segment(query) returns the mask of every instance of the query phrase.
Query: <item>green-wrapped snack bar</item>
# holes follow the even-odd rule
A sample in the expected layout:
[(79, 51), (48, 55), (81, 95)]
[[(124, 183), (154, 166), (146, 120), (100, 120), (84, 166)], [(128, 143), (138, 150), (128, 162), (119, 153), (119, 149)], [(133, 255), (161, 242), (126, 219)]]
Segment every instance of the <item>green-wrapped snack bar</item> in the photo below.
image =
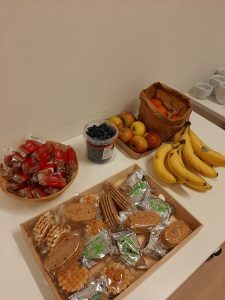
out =
[(160, 198), (153, 195), (149, 193), (149, 195), (146, 195), (145, 199), (141, 201), (141, 202), (139, 205), (140, 208), (144, 210), (149, 210), (154, 212), (160, 215), (163, 221), (167, 222), (169, 219), (174, 210), (174, 208), (166, 202), (164, 201)]
[(85, 246), (85, 247), (82, 258), (83, 264), (88, 267), (91, 267), (91, 262), (93, 261), (97, 261), (103, 258), (108, 254), (112, 255), (115, 249), (115, 247), (113, 246), (107, 230), (102, 230), (101, 232), (89, 239)]
[(138, 242), (136, 235), (133, 231), (129, 230), (125, 231), (124, 231), (112, 234), (113, 237), (116, 242), (117, 245), (122, 258), (125, 262), (127, 264), (131, 266), (135, 266), (141, 258), (140, 248)]

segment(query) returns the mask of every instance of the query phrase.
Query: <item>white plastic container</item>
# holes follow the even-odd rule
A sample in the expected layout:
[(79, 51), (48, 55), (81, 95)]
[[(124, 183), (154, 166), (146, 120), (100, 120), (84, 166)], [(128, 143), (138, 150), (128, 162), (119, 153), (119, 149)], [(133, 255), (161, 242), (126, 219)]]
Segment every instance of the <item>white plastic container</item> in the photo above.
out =
[(225, 68), (219, 68), (216, 72), (217, 75), (220, 75), (225, 76)]
[[(95, 163), (102, 164), (108, 162), (112, 159), (113, 155), (114, 143), (116, 139), (118, 136), (118, 130), (116, 126), (111, 122), (106, 120), (95, 120), (97, 121), (92, 121), (86, 124), (83, 131), (83, 136), (86, 142), (87, 150), (87, 155), (88, 159)], [(93, 126), (94, 125), (98, 126), (102, 124), (105, 123), (114, 129), (115, 133), (113, 137), (106, 139), (93, 138), (87, 134), (87, 130), (88, 128)]]
[(225, 76), (219, 75), (213, 75), (210, 80), (210, 84), (214, 86), (216, 90), (218, 88), (221, 83), (225, 83)]
[(225, 105), (225, 83), (221, 83), (217, 89), (216, 92), (215, 97), (216, 95), (216, 101), (220, 104), (221, 104)]
[(213, 86), (208, 83), (205, 83), (201, 82), (196, 84), (193, 90), (193, 96), (198, 99), (203, 100), (210, 96), (213, 90)]

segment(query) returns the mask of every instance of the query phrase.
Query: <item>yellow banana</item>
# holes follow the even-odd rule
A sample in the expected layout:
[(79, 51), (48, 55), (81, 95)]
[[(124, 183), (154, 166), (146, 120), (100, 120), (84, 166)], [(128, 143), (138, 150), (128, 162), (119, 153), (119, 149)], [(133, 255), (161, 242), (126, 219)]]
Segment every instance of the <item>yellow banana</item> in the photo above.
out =
[(183, 163), (182, 163), (178, 153), (179, 149), (183, 149), (181, 145), (178, 149), (173, 149), (168, 155), (168, 164), (171, 168), (171, 170), (178, 179), (187, 184), (191, 184), (196, 186), (201, 185), (199, 186), (203, 186), (207, 183), (206, 182), (202, 177), (195, 174), (188, 170)]
[(219, 167), (225, 167), (225, 156), (213, 150), (204, 143), (190, 128), (189, 130), (189, 134), (191, 142), (191, 143), (196, 154), (203, 160), (211, 165)]
[(185, 127), (183, 127), (174, 135), (173, 140), (173, 144), (175, 144), (179, 142), (181, 137), (185, 130)]
[(172, 145), (170, 144), (164, 144), (159, 147), (154, 156), (152, 162), (153, 160), (153, 167), (156, 173), (161, 180), (167, 183), (169, 183), (173, 184), (177, 182), (177, 180), (174, 175), (167, 170), (165, 166), (165, 161), (167, 154), (171, 149), (172, 151)]
[(173, 175), (174, 173), (174, 175), (177, 179), (178, 181), (176, 182), (181, 183), (185, 183), (186, 180), (181, 176), (179, 176), (181, 175), (177, 173), (170, 161), (169, 156), (169, 155), (172, 150), (167, 154), (166, 161), (168, 168)]
[(206, 184), (202, 186), (198, 185), (197, 186), (189, 183), (187, 184), (186, 182), (184, 185), (191, 188), (195, 190), (202, 191), (207, 191), (211, 189), (212, 187), (210, 184), (206, 183)]
[(187, 126), (182, 136), (180, 142), (182, 143), (183, 141), (182, 153), (183, 159), (186, 164), (188, 164), (199, 172), (201, 175), (212, 178), (218, 176), (218, 174), (214, 168), (210, 166), (199, 158), (199, 157), (195, 155), (191, 142), (189, 135), (189, 126)]

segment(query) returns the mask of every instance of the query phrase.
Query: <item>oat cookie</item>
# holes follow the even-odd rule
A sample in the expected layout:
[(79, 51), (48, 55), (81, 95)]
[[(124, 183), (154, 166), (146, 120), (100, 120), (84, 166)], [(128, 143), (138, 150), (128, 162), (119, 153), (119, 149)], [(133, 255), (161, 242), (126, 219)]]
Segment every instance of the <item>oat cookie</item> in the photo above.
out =
[(137, 211), (128, 216), (128, 218), (126, 221), (126, 226), (139, 233), (146, 232), (150, 231), (152, 227), (153, 227), (158, 224), (161, 220), (161, 217), (157, 214), (151, 211)]
[(162, 241), (168, 248), (172, 248), (174, 247), (184, 240), (192, 231), (188, 225), (182, 220), (178, 220), (178, 221), (172, 223), (167, 227), (164, 230), (161, 234), (160, 237)]
[(65, 205), (64, 208), (64, 213), (67, 219), (74, 222), (86, 222), (96, 218), (96, 207), (93, 205), (89, 203), (82, 203), (76, 202), (72, 202), (70, 203)]

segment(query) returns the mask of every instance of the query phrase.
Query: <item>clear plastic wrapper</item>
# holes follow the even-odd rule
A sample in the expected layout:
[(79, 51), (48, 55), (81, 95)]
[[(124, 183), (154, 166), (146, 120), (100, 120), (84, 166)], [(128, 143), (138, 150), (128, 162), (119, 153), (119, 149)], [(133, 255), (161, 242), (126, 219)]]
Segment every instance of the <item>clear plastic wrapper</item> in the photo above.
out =
[(54, 173), (56, 168), (56, 164), (52, 162), (48, 162), (38, 173), (51, 174), (53, 174)]
[(50, 174), (50, 175), (39, 173), (38, 176), (38, 181), (40, 185), (51, 187), (62, 188), (66, 186), (66, 179), (58, 176), (56, 175)]
[(21, 171), (22, 162), (18, 161), (14, 161), (12, 165), (11, 170), (13, 173), (17, 173)]
[(147, 181), (143, 181), (135, 184), (132, 189), (128, 194), (130, 197), (133, 204), (136, 205), (140, 203), (143, 198), (144, 198), (146, 193), (150, 188), (150, 187)]
[(174, 208), (166, 202), (164, 201), (160, 198), (153, 195), (149, 192), (147, 192), (143, 200), (139, 203), (139, 207), (144, 210), (151, 211), (152, 211), (160, 215), (162, 219), (163, 222), (168, 222), (170, 217), (174, 210)]
[(68, 297), (68, 300), (105, 300), (109, 299), (108, 296), (108, 291), (106, 285), (106, 281), (104, 278), (100, 278), (98, 279), (90, 281), (87, 287), (81, 291), (73, 294)]
[(139, 233), (150, 232), (152, 229), (154, 227), (162, 221), (160, 215), (152, 211), (139, 211), (141, 210), (134, 212), (128, 216), (127, 221), (126, 219), (125, 225), (126, 227), (131, 229), (132, 230), (136, 233)]
[(35, 187), (33, 191), (32, 192), (32, 193), (34, 197), (35, 198), (39, 198), (46, 197), (48, 195), (42, 188), (38, 187), (36, 189)]
[(56, 168), (57, 172), (65, 172), (66, 170), (66, 163), (64, 151), (55, 145), (53, 145), (53, 155), (54, 163), (56, 164)]
[(139, 204), (143, 198), (144, 198), (146, 193), (149, 191), (151, 191), (151, 188), (148, 182), (144, 179), (145, 174), (144, 170), (140, 168), (140, 169), (137, 170), (132, 174), (128, 178), (120, 187), (121, 190), (128, 195), (131, 199), (132, 204), (135, 205)]
[(53, 148), (52, 149), (52, 144), (50, 142), (46, 142), (46, 143), (37, 148), (31, 155), (31, 157), (33, 157), (37, 162), (41, 162), (42, 161), (48, 157), (49, 157), (50, 153), (51, 153)]
[(17, 173), (13, 175), (11, 179), (13, 182), (21, 184), (25, 182), (30, 179), (30, 176), (26, 174), (21, 173)]
[(32, 157), (28, 157), (24, 162), (22, 165), (22, 169), (24, 174), (31, 174), (40, 170), (45, 167), (48, 162), (50, 158), (50, 153), (49, 155), (42, 160), (43, 161), (38, 162)]
[(126, 211), (122, 211), (120, 212), (119, 213), (119, 217), (118, 217), (121, 224), (125, 224), (123, 223), (127, 220), (128, 216), (133, 212)]
[(131, 266), (135, 266), (141, 258), (140, 246), (139, 245), (136, 234), (132, 231), (130, 230), (126, 230), (128, 231), (123, 231), (115, 233), (112, 234), (113, 237), (118, 247), (121, 256), (127, 265)]
[(68, 147), (66, 152), (65, 155), (66, 167), (66, 171), (68, 179), (70, 179), (72, 175), (75, 171), (77, 168), (77, 157), (75, 152), (72, 147)]
[(70, 293), (77, 292), (81, 290), (85, 287), (88, 282), (88, 269), (82, 267), (75, 263), (76, 264), (73, 264), (63, 272), (60, 272), (57, 277), (58, 283), (58, 285), (63, 292)]
[(12, 156), (12, 161), (14, 161), (21, 162), (21, 163), (25, 161), (26, 157), (21, 156), (18, 152), (15, 152)]
[(135, 185), (136, 184), (142, 182), (144, 180), (144, 176), (146, 175), (144, 170), (140, 168), (130, 175), (126, 180), (120, 187), (121, 190), (126, 193), (130, 193)]
[(108, 290), (110, 295), (116, 295), (120, 293), (124, 290), (130, 285), (131, 281), (131, 276), (130, 269), (127, 268), (124, 264), (120, 263), (114, 263), (107, 266), (103, 269), (101, 275), (102, 273), (103, 278), (105, 278)]
[(159, 224), (153, 228), (151, 232), (149, 241), (147, 245), (143, 250), (143, 252), (145, 255), (149, 255), (158, 259), (163, 258), (161, 257), (165, 256), (168, 251), (168, 250), (163, 244), (161, 241), (160, 236), (163, 231), (166, 227), (167, 226), (163, 224)]
[(0, 170), (2, 177), (3, 177), (7, 180), (11, 180), (11, 179), (14, 174), (13, 170), (11, 169), (13, 168), (7, 167), (3, 167), (2, 163), (0, 166)]
[(6, 186), (7, 191), (12, 192), (14, 192), (18, 190), (26, 188), (25, 187), (25, 185), (23, 184), (8, 182), (7, 181)]
[(30, 139), (26, 140), (24, 144), (20, 145), (19, 150), (18, 148), (18, 152), (22, 157), (26, 157), (31, 153), (37, 149), (40, 145), (40, 143), (34, 140), (28, 140)]
[(49, 186), (48, 187), (44, 187), (44, 191), (47, 195), (51, 195), (56, 193), (60, 191), (61, 189), (62, 188), (58, 188)]
[[(61, 205), (56, 208), (41, 215), (35, 224), (33, 228), (32, 234), (32, 238), (34, 243), (38, 247), (41, 254), (45, 254), (57, 244), (68, 234), (71, 232), (71, 228), (67, 223), (63, 213), (63, 206)], [(41, 192), (36, 189), (35, 193), (33, 192), (36, 197)]]
[(12, 160), (13, 156), (13, 153), (9, 154), (8, 154), (4, 157), (4, 161), (3, 162), (5, 167), (12, 167), (13, 159)]
[(111, 239), (107, 230), (102, 230), (102, 231), (88, 240), (85, 246), (82, 259), (83, 265), (87, 267), (91, 267), (92, 266), (91, 262), (93, 261), (97, 261), (103, 258), (108, 254), (112, 255), (114, 253), (115, 249), (115, 248), (112, 243)]
[(18, 196), (22, 197), (23, 198), (34, 198), (33, 193), (33, 188), (29, 186), (24, 188), (23, 188), (19, 190), (18, 191)]

